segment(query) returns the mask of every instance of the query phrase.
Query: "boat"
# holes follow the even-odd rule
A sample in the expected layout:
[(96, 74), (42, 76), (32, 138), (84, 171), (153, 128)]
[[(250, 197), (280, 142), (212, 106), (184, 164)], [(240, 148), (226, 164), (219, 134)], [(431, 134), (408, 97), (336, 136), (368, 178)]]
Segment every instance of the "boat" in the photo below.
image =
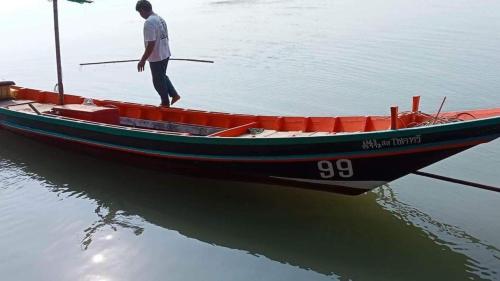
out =
[(390, 116), (277, 116), (237, 114), (148, 105), (119, 101), (95, 99), (74, 95), (65, 94), (63, 105), (58, 93), (17, 86), (12, 82), (0, 82), (0, 128), (65, 148), (78, 150), (95, 156), (135, 165), (147, 166), (168, 173), (252, 182), (260, 182), (319, 190), (350, 195), (358, 195), (388, 183), (474, 146), (492, 141), (500, 136), (500, 108), (481, 109), (427, 114), (419, 110), (419, 97), (414, 97), (411, 110), (400, 113), (397, 107), (392, 107)]

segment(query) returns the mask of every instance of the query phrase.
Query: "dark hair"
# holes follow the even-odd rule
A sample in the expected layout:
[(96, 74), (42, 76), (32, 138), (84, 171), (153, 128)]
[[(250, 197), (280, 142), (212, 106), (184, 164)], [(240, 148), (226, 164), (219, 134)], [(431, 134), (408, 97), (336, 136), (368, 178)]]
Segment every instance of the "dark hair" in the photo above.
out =
[(146, 0), (139, 0), (136, 5), (136, 11), (144, 11), (148, 12), (152, 11), (152, 6), (150, 2)]

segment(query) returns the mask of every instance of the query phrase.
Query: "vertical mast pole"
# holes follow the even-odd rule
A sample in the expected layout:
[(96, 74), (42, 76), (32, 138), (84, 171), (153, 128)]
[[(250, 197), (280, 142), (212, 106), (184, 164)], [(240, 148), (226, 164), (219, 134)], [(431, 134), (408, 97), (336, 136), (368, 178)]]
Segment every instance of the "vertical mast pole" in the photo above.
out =
[(54, 25), (55, 41), (56, 53), (57, 67), (58, 83), (59, 99), (59, 103), (60, 105), (64, 104), (64, 90), (62, 78), (62, 69), (61, 64), (60, 47), (59, 34), (58, 13), (57, 0), (52, 0), (53, 2)]

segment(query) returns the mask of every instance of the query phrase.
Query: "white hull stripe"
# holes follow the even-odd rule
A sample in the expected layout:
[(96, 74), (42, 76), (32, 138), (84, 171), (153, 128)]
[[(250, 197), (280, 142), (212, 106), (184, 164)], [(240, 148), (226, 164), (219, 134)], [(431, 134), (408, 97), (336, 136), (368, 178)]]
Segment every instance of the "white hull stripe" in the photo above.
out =
[(280, 177), (270, 176), (273, 178), (292, 181), (309, 183), (326, 185), (335, 186), (340, 186), (344, 187), (369, 190), (387, 183), (387, 181), (342, 181), (322, 180), (308, 179), (298, 178)]

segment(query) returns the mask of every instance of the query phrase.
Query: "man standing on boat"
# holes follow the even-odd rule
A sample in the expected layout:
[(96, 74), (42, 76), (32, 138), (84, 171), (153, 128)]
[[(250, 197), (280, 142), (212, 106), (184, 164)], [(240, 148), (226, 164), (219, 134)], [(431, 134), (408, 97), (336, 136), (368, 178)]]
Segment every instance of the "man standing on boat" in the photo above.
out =
[[(146, 20), (144, 24), (144, 36), (145, 50), (137, 66), (139, 72), (143, 72), (146, 61), (149, 61), (154, 86), (161, 98), (161, 106), (168, 107), (180, 99), (180, 97), (166, 74), (168, 63), (171, 53), (170, 53), (168, 33), (166, 22), (161, 17), (154, 13), (150, 2), (146, 0), (139, 0), (136, 5), (136, 11), (139, 12), (140, 16)], [(172, 99), (170, 103), (169, 99), (169, 95)]]

